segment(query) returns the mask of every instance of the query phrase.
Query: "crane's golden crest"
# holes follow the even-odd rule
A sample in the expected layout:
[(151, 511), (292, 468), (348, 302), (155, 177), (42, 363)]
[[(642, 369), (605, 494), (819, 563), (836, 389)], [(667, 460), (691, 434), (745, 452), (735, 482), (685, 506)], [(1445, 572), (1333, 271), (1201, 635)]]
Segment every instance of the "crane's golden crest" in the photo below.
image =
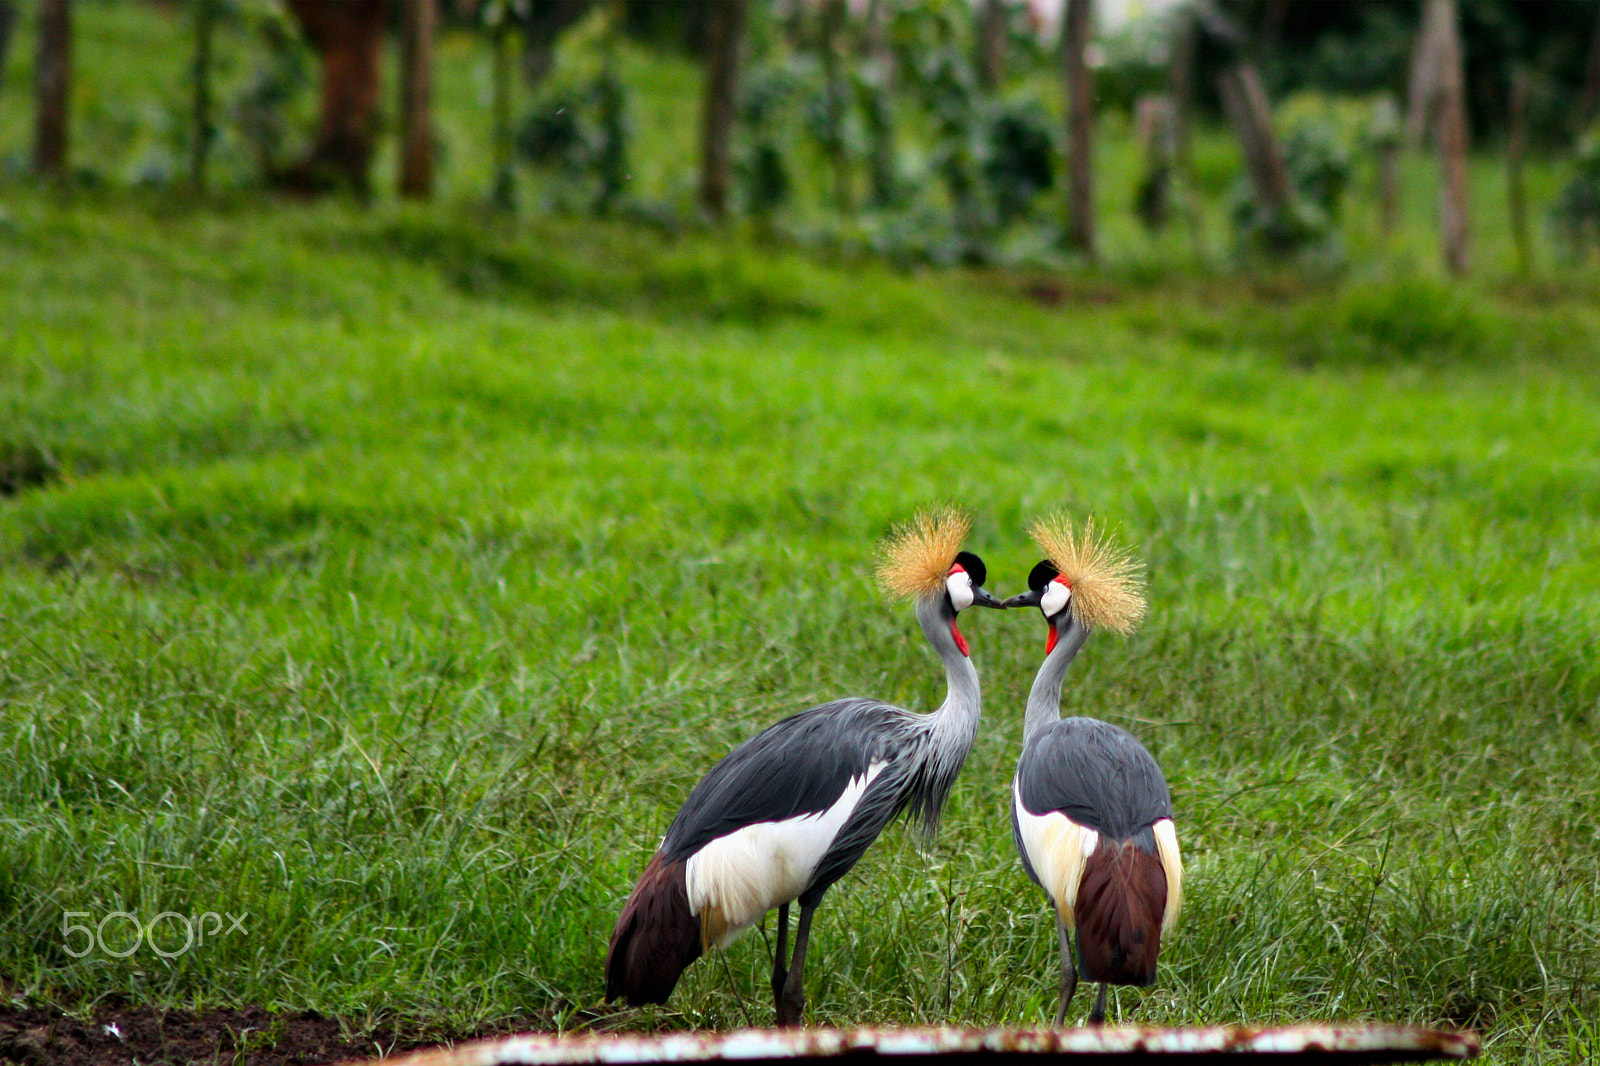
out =
[(1096, 528), (1092, 517), (1076, 530), (1067, 515), (1058, 514), (1035, 520), (1030, 526), (1030, 535), (1049, 561), (1066, 580), (1072, 591), (1072, 602), (1079, 621), (1089, 628), (1105, 628), (1123, 635), (1131, 633), (1145, 614), (1143, 564), (1136, 560), (1129, 549), (1109, 541)]
[(971, 529), (971, 517), (953, 507), (938, 510), (919, 512), (911, 521), (896, 527), (882, 547), (876, 575), (885, 591), (898, 598), (918, 598), (938, 594), (945, 590), (950, 568), (969, 536)]

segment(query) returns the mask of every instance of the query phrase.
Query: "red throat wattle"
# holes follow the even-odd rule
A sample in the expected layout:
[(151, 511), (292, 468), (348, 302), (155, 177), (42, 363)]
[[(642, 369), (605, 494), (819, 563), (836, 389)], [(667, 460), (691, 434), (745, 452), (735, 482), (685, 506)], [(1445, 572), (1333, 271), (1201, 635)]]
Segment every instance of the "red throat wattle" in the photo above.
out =
[(967, 643), (958, 628), (955, 619), (951, 619), (950, 628), (952, 636), (958, 648), (964, 656), (971, 657)]
[(1048, 624), (1048, 632), (1046, 646), (1046, 655), (1048, 656), (1053, 650), (1057, 643), (1058, 637), (1058, 633), (1054, 623)]

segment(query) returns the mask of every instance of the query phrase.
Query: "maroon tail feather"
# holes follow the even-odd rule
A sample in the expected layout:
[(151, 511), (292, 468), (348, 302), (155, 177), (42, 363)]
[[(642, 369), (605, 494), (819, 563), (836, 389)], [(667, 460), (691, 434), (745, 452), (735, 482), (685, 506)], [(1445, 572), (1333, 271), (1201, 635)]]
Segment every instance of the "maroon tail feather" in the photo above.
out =
[(702, 954), (700, 924), (691, 912), (686, 888), (685, 863), (680, 861), (665, 865), (659, 852), (650, 861), (623, 908), (611, 938), (606, 961), (606, 1001), (622, 997), (630, 1006), (666, 1002), (684, 969)]
[(1148, 985), (1155, 981), (1161, 929), (1167, 894), (1166, 876), (1158, 858), (1141, 850), (1130, 841), (1109, 845), (1104, 839), (1087, 860), (1073, 910), (1077, 932), (1080, 975), (1091, 980), (1115, 984)]

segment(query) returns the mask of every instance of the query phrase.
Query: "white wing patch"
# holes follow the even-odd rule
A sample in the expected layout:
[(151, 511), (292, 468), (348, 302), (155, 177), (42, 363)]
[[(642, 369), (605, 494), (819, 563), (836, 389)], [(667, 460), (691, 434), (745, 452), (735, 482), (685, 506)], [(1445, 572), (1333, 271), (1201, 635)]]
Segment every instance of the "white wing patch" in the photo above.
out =
[(1174, 825), (1171, 819), (1164, 818), (1156, 821), (1152, 826), (1157, 846), (1158, 855), (1165, 874), (1167, 885), (1167, 896), (1162, 925), (1162, 934), (1167, 933), (1174, 925), (1182, 905), (1182, 887), (1183, 867)]
[(797, 898), (810, 883), (811, 875), (886, 762), (871, 763), (864, 775), (852, 778), (837, 801), (826, 810), (784, 820), (751, 824), (711, 841), (687, 860), (685, 874), (691, 913), (702, 918), (702, 933), (706, 948), (725, 946), (772, 908)]
[(1074, 926), (1073, 909), (1086, 862), (1097, 846), (1099, 835), (1095, 830), (1072, 821), (1059, 811), (1036, 816), (1025, 809), (1021, 801), (1017, 784), (1014, 780), (1013, 801), (1021, 842), (1028, 861), (1058, 912), (1061, 921), (1070, 931)]

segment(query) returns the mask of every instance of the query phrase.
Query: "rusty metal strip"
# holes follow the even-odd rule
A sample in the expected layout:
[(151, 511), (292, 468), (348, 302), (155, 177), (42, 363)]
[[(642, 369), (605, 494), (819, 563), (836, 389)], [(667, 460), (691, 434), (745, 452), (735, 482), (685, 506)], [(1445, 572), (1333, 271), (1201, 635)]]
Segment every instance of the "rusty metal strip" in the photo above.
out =
[(563, 1036), (532, 1034), (419, 1053), (390, 1061), (391, 1066), (624, 1066), (685, 1063), (790, 1064), (793, 1060), (883, 1057), (895, 1060), (883, 1066), (966, 1066), (998, 1060), (1038, 1060), (1070, 1057), (1078, 1062), (1133, 1063), (1193, 1054), (1215, 1064), (1284, 1056), (1322, 1063), (1382, 1063), (1471, 1058), (1480, 1052), (1476, 1034), (1382, 1025), (1327, 1025), (1258, 1029), (1235, 1027), (1181, 1028), (1112, 1027), (1063, 1030), (881, 1029), (738, 1030), (733, 1032)]

